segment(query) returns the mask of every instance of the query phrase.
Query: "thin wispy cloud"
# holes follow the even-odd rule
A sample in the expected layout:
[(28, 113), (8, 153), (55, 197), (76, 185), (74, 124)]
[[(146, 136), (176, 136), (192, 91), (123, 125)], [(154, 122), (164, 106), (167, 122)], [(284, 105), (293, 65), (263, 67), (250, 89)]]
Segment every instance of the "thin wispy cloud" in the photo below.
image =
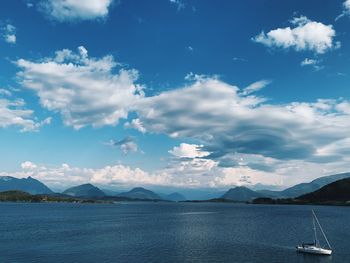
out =
[(38, 131), (41, 126), (45, 125), (50, 124), (51, 118), (49, 117), (42, 121), (38, 121), (34, 116), (34, 111), (26, 108), (26, 103), (21, 99), (17, 99), (11, 100), (3, 98), (2, 99), (0, 95), (0, 128), (19, 127), (21, 132), (29, 132)]
[(335, 21), (336, 21), (345, 16), (349, 16), (350, 14), (350, 0), (345, 0), (343, 3), (343, 9), (342, 13), (338, 15), (335, 19)]
[(321, 63), (321, 61), (316, 59), (305, 58), (301, 63), (300, 65), (303, 67), (307, 66), (311, 67), (316, 71), (318, 71), (324, 68), (324, 66), (319, 64)]
[(238, 57), (233, 57), (233, 61), (247, 62), (248, 60), (244, 58)]
[(169, 0), (171, 4), (175, 5), (176, 6), (178, 11), (179, 11), (185, 8), (186, 5), (185, 4), (182, 0)]
[(3, 40), (10, 44), (15, 44), (17, 40), (16, 33), (16, 27), (11, 24), (7, 24), (1, 28), (1, 32), (3, 35)]
[(243, 89), (242, 94), (244, 95), (248, 95), (256, 92), (262, 89), (271, 83), (271, 80), (262, 80), (255, 82), (251, 84), (247, 87)]

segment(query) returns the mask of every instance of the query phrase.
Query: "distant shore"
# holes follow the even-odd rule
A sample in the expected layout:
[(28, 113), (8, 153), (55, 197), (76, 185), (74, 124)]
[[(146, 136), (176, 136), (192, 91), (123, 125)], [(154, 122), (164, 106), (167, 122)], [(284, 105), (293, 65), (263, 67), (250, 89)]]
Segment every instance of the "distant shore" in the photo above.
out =
[(8, 191), (0, 192), (0, 202), (14, 202), (37, 203), (91, 203), (112, 204), (118, 202), (170, 202), (165, 200), (160, 200), (142, 199), (113, 196), (95, 197), (83, 197), (85, 196), (78, 197), (74, 197), (61, 194), (42, 194), (34, 195), (23, 191), (12, 190)]

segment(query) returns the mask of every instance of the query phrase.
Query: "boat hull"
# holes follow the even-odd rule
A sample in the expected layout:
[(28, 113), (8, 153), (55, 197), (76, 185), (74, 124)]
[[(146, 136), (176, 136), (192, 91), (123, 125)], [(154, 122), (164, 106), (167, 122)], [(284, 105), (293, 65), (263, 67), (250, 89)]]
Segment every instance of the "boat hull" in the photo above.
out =
[(330, 255), (332, 254), (332, 250), (328, 249), (321, 248), (314, 246), (297, 246), (296, 248), (298, 252), (303, 253), (313, 254), (322, 255)]

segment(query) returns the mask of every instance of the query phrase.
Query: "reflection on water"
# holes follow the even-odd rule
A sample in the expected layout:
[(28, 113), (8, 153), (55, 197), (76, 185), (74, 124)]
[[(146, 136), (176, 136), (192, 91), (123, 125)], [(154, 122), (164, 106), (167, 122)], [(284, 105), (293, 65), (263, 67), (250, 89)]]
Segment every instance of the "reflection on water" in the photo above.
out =
[(179, 215), (198, 215), (213, 214), (217, 212), (202, 211), (204, 212), (187, 212), (179, 213)]
[(37, 263), (43, 262), (58, 263), (133, 262), (231, 262), (246, 263), (250, 262), (273, 263), (293, 262), (302, 263), (341, 263), (350, 262), (350, 209), (346, 207), (314, 207), (320, 221), (334, 249), (333, 256), (317, 256), (297, 253), (294, 247), (302, 242), (312, 239), (313, 232), (310, 223), (310, 206), (264, 206), (209, 203), (151, 203), (144, 202), (119, 205), (87, 204), (22, 204), (0, 203), (0, 263)]

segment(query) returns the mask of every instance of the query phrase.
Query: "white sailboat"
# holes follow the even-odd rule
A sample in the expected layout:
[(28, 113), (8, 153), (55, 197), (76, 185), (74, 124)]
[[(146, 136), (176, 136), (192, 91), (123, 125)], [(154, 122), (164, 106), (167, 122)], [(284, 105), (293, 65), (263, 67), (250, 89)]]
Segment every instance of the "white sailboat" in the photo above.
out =
[[(303, 243), (303, 244), (296, 247), (297, 251), (302, 253), (306, 253), (322, 255), (331, 255), (332, 253), (332, 249), (330, 244), (322, 228), (321, 224), (320, 224), (316, 215), (312, 209), (313, 228), (314, 232), (314, 242), (312, 243)], [(316, 222), (320, 229), (323, 236), (328, 246), (328, 248), (321, 247), (320, 243), (318, 239), (317, 235)]]

